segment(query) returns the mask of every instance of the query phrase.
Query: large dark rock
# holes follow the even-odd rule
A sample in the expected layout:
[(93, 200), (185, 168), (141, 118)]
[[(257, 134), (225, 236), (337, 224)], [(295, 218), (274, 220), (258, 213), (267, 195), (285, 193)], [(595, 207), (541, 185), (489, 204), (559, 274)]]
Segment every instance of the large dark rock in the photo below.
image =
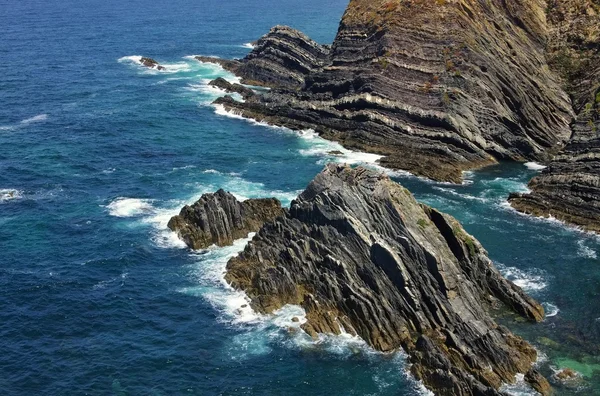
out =
[(242, 253), (228, 262), (226, 280), (234, 287), (245, 291), (254, 309), (267, 314), (287, 304), (299, 304), (305, 309), (307, 321), (301, 327), (310, 334), (348, 332), (359, 336), (375, 349), (387, 352), (401, 347), (408, 353), (413, 374), (438, 395), (499, 395), (498, 389), (502, 383), (513, 381), (517, 373), (525, 373), (537, 389), (545, 389), (547, 382), (530, 367), (536, 359), (536, 350), (525, 341), (493, 321), (489, 308), (504, 305), (533, 322), (543, 319), (543, 308), (515, 285), (501, 276), (489, 259), (485, 250), (454, 218), (417, 202), (410, 192), (384, 175), (364, 169), (329, 164), (292, 203), (289, 212), (273, 221), (266, 223), (248, 244)]
[(241, 95), (245, 99), (249, 98), (249, 97), (254, 95), (254, 91), (249, 88), (237, 83), (231, 83), (223, 78), (219, 77), (209, 82), (209, 85), (222, 89), (229, 93), (237, 93)]
[(230, 193), (221, 189), (214, 193), (205, 194), (191, 206), (186, 205), (181, 209), (180, 214), (171, 218), (168, 224), (169, 228), (178, 233), (179, 237), (192, 249), (203, 249), (215, 244), (219, 246), (231, 245), (235, 239), (244, 238), (251, 232), (256, 232), (264, 223), (284, 214), (284, 210), (278, 200), (274, 198), (256, 199), (250, 199), (240, 202)]

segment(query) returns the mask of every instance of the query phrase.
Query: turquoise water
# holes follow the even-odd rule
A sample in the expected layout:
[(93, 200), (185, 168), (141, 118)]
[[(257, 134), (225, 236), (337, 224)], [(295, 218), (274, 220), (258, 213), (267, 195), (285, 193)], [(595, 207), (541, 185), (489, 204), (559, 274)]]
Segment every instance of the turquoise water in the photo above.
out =
[[(155, 394), (292, 394), (417, 395), (424, 391), (406, 375), (403, 355), (375, 353), (349, 336), (324, 337), (317, 342), (289, 329), (298, 309), (289, 306), (273, 317), (261, 317), (241, 308), (244, 296), (229, 289), (221, 279), (227, 258), (244, 247), (244, 240), (229, 248), (190, 253), (165, 227), (169, 217), (204, 193), (222, 187), (241, 197), (276, 196), (287, 204), (324, 166), (328, 151), (340, 148), (308, 131), (294, 132), (236, 119), (209, 105), (221, 92), (207, 87), (206, 82), (218, 76), (234, 79), (218, 67), (200, 64), (189, 56), (197, 54), (239, 58), (249, 51), (247, 44), (278, 23), (293, 25), (324, 44), (332, 41), (346, 1), (272, 1), (128, 2), (59, 0), (0, 3), (2, 73), (0, 79), (0, 217), (0, 387), (2, 394)], [(532, 219), (513, 212), (503, 202), (510, 191), (525, 189), (527, 180), (537, 172), (520, 164), (504, 164), (467, 175), (465, 186), (438, 184), (396, 173), (392, 175), (414, 192), (418, 199), (456, 216), (483, 244), (502, 271), (547, 306), (550, 316), (541, 325), (531, 326), (505, 316), (502, 320), (537, 346), (543, 354), (542, 371), (568, 364), (588, 376), (578, 387), (560, 392), (586, 394), (600, 387), (598, 352), (600, 329), (598, 239), (555, 222)], [(168, 68), (164, 73), (143, 68), (134, 61), (141, 55), (154, 57)], [(372, 166), (376, 157), (342, 150), (346, 156), (336, 160)]]

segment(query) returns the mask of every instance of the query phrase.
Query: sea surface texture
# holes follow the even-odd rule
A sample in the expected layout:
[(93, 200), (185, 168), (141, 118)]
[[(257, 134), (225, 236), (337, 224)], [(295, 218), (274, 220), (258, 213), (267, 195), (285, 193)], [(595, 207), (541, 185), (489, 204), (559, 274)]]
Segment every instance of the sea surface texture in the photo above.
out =
[[(1, 40), (0, 107), (0, 393), (4, 395), (217, 395), (416, 395), (428, 393), (408, 375), (404, 355), (376, 353), (351, 335), (325, 336), (315, 341), (301, 332), (289, 332), (292, 317), (303, 315), (298, 307), (286, 307), (272, 317), (261, 317), (244, 307), (244, 295), (231, 289), (222, 281), (226, 260), (244, 247), (245, 239), (230, 247), (191, 252), (166, 227), (167, 221), (183, 204), (195, 201), (202, 193), (224, 188), (240, 198), (278, 197), (286, 206), (330, 160), (376, 167), (377, 156), (352, 152), (319, 138), (313, 131), (292, 131), (245, 121), (209, 104), (224, 93), (206, 84), (217, 77), (236, 80), (217, 66), (198, 63), (191, 55), (212, 55), (229, 58), (245, 56), (252, 42), (278, 23), (296, 27), (323, 44), (332, 42), (347, 0), (289, 0), (115, 1), (0, 1)], [(540, 370), (547, 375), (564, 366), (583, 373), (583, 380), (560, 394), (600, 394), (600, 239), (551, 220), (540, 220), (517, 214), (504, 202), (510, 191), (526, 191), (526, 182), (540, 170), (538, 164), (504, 164), (467, 174), (464, 185), (438, 184), (397, 172), (390, 174), (414, 193), (419, 200), (455, 216), (483, 244), (502, 273), (546, 306), (547, 319), (539, 325), (523, 324), (508, 314), (499, 319), (540, 349)], [(162, 72), (138, 65), (139, 56), (151, 56), (167, 68)], [(519, 381), (506, 389), (516, 395), (532, 393)], [(328, 156), (333, 149), (345, 153), (340, 157)]]

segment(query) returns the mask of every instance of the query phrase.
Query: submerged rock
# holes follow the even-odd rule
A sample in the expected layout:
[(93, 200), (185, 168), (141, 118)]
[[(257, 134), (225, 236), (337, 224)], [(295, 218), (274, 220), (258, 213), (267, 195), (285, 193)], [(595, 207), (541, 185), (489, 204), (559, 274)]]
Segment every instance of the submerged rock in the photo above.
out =
[(191, 206), (185, 205), (177, 216), (172, 217), (168, 223), (169, 228), (178, 233), (179, 237), (192, 249), (203, 249), (215, 244), (219, 246), (231, 245), (235, 239), (244, 238), (251, 232), (256, 232), (264, 223), (284, 214), (285, 210), (281, 207), (281, 203), (276, 198), (250, 199), (240, 202), (230, 193), (221, 189), (214, 193), (205, 194)]
[(147, 57), (143, 57), (140, 59), (140, 63), (144, 66), (150, 68), (154, 68), (158, 70), (165, 70), (165, 67), (160, 65), (157, 61), (151, 58)]
[(387, 352), (401, 347), (408, 353), (413, 374), (438, 395), (498, 395), (501, 383), (513, 381), (517, 373), (525, 373), (537, 389), (545, 389), (548, 383), (531, 368), (536, 356), (535, 348), (493, 321), (489, 309), (503, 304), (531, 321), (541, 321), (544, 315), (543, 308), (511, 282), (503, 278), (488, 258), (485, 250), (454, 218), (417, 202), (410, 192), (384, 175), (365, 169), (329, 164), (291, 205), (285, 215), (265, 224), (249, 243), (241, 254), (228, 262), (226, 280), (234, 287), (245, 291), (254, 309), (264, 313), (272, 312), (287, 304), (299, 304), (306, 310), (306, 322), (301, 326), (308, 334), (348, 332), (359, 336), (375, 349)]
[(237, 83), (231, 83), (220, 76), (219, 78), (213, 80), (209, 82), (209, 85), (222, 89), (229, 93), (236, 93), (240, 94), (243, 98), (247, 98), (254, 95), (254, 91), (253, 90), (242, 85)]

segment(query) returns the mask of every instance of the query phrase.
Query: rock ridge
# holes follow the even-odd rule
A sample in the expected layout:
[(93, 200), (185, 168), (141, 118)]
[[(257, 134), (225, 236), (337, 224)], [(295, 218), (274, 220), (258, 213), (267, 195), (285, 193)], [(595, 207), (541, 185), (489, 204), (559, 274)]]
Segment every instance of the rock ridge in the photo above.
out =
[(228, 262), (225, 278), (233, 287), (246, 291), (254, 309), (265, 314), (288, 304), (299, 304), (305, 309), (307, 322), (301, 327), (309, 334), (346, 332), (358, 335), (376, 350), (389, 351), (402, 348), (408, 353), (412, 373), (438, 395), (500, 395), (499, 387), (505, 382), (512, 382), (517, 373), (527, 373), (526, 378), (539, 390), (549, 389), (547, 381), (531, 367), (537, 356), (534, 348), (491, 318), (490, 309), (504, 305), (531, 321), (541, 321), (544, 315), (542, 307), (511, 282), (503, 278), (490, 261), (484, 248), (450, 216), (417, 202), (410, 192), (384, 175), (365, 169), (329, 164), (309, 185), (284, 215), (264, 224), (242, 253)]

